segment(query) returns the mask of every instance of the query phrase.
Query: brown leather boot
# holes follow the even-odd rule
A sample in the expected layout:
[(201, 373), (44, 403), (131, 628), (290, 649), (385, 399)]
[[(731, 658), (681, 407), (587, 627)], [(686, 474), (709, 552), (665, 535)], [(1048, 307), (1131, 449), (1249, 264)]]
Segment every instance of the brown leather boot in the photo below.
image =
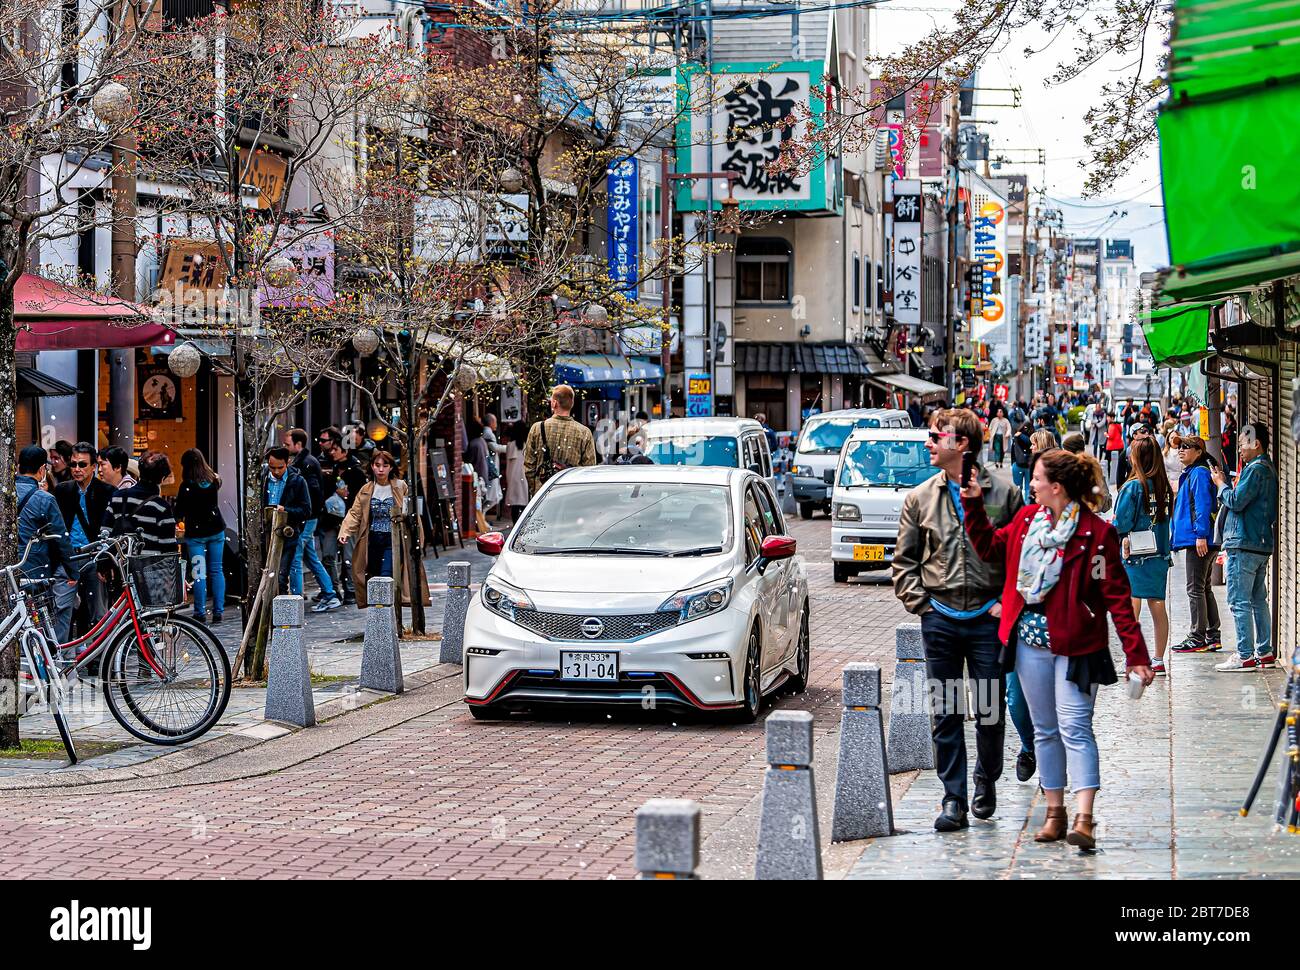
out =
[(1067, 814), (1064, 806), (1056, 807), (1049, 806), (1046, 811), (1045, 823), (1035, 836), (1035, 841), (1042, 843), (1058, 841), (1064, 837), (1066, 828)]
[(1096, 841), (1094, 835), (1095, 825), (1093, 815), (1080, 813), (1075, 816), (1074, 824), (1066, 839), (1068, 844), (1087, 850), (1093, 850), (1096, 846)]

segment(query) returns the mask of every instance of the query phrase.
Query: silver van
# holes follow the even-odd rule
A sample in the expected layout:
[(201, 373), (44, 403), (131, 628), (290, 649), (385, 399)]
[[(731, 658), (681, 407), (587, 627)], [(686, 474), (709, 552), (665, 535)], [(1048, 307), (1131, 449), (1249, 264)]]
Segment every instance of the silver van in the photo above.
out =
[(790, 479), (794, 499), (802, 519), (811, 519), (815, 508), (830, 513), (832, 488), (842, 448), (853, 432), (858, 429), (911, 428), (912, 422), (906, 410), (871, 408), (854, 408), (828, 412), (810, 416), (801, 430), (795, 450)]

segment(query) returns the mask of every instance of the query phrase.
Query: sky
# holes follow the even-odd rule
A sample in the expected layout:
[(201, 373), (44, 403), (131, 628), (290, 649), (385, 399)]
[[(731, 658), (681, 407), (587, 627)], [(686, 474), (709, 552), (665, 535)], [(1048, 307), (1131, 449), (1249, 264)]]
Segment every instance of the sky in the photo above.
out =
[[(997, 124), (979, 126), (991, 136), (991, 155), (1004, 151), (1013, 162), (993, 174), (1026, 173), (1034, 190), (1045, 188), (1053, 204), (1063, 210), (1066, 230), (1074, 235), (1133, 240), (1138, 271), (1145, 271), (1168, 265), (1157, 151), (1133, 163), (1106, 195), (1084, 199), (1081, 194), (1086, 173), (1078, 164), (1087, 157), (1082, 118), (1090, 105), (1097, 102), (1102, 85), (1125, 74), (1129, 59), (1111, 58), (1068, 84), (1049, 87), (1043, 81), (1076, 46), (1068, 29), (1051, 40), (1041, 31), (1013, 36), (985, 61), (977, 81), (980, 87), (1022, 89), (1021, 107), (992, 107), (1012, 103), (1010, 91), (977, 92), (975, 118), (995, 120)], [(873, 8), (873, 55), (890, 55), (935, 28), (951, 26), (951, 12), (960, 5), (954, 0), (888, 0)], [(1044, 148), (1047, 166), (1021, 164), (1021, 160), (1037, 157), (1035, 153), (1015, 149)], [(1026, 59), (1023, 51), (1029, 45), (1042, 52)], [(1148, 63), (1160, 52), (1150, 50)]]

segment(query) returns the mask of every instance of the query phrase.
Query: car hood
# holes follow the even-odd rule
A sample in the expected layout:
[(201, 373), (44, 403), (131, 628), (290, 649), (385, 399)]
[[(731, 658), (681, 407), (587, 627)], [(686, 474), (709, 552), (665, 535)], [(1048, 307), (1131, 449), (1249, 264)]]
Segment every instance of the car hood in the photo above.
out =
[(645, 595), (657, 605), (669, 595), (729, 575), (733, 557), (731, 553), (712, 556), (675, 558), (549, 555), (543, 556), (506, 553), (499, 559), (490, 574), (526, 592), (546, 594), (545, 601), (556, 609), (570, 601), (573, 607), (601, 607), (601, 595)]

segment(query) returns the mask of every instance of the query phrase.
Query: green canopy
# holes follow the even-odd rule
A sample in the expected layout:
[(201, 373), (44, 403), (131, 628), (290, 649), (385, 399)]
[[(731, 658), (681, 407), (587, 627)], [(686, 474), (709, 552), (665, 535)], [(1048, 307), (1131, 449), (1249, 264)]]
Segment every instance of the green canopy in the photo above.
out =
[(1176, 2), (1169, 74), (1170, 97), (1159, 113), (1162, 177), (1171, 263), (1178, 273), (1195, 276), (1211, 271), (1221, 291), (1234, 286), (1233, 267), (1252, 263), (1255, 270), (1268, 259), (1300, 251), (1300, 178), (1296, 178), (1295, 159), (1300, 157), (1300, 0), (1217, 0), (1213, 2)]
[(1209, 343), (1209, 317), (1212, 310), (1221, 304), (1218, 300), (1209, 302), (1187, 303), (1157, 309), (1139, 316), (1144, 336), (1156, 366), (1181, 368), (1210, 356), (1215, 352)]

